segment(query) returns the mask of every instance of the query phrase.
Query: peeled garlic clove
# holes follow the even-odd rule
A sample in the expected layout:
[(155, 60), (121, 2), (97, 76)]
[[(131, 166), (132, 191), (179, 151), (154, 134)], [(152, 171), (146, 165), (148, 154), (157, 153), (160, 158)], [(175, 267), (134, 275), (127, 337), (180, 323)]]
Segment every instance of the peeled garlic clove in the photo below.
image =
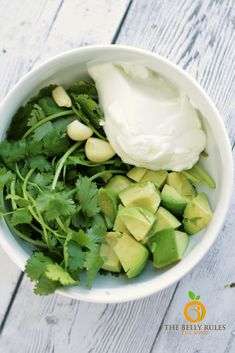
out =
[(85, 151), (87, 158), (91, 161), (99, 163), (100, 162), (104, 162), (110, 159), (116, 154), (115, 152), (109, 143), (101, 139), (93, 137), (92, 137), (87, 140), (87, 141), (85, 145)]
[(67, 133), (69, 137), (70, 138), (75, 141), (81, 141), (86, 140), (90, 137), (92, 136), (93, 132), (90, 127), (89, 127), (77, 120), (72, 121), (67, 127)]
[(60, 107), (68, 107), (68, 108), (72, 106), (72, 102), (69, 96), (63, 86), (57, 86), (56, 88), (52, 90), (52, 96), (56, 104)]

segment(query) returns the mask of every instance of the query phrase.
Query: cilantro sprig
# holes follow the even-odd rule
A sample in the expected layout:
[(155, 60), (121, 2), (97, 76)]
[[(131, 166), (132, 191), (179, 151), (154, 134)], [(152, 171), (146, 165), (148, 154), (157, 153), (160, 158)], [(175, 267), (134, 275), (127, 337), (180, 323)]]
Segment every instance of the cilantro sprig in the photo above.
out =
[(73, 103), (72, 108), (62, 108), (57, 106), (51, 95), (54, 84), (42, 89), (37, 96), (30, 99), (24, 106), (20, 107), (13, 118), (6, 135), (6, 139), (0, 143), (0, 214), (13, 234), (32, 246), (33, 253), (27, 262), (25, 269), (26, 274), (35, 284), (34, 292), (39, 295), (47, 295), (53, 293), (56, 289), (74, 285), (79, 285), (81, 272), (86, 272), (87, 276), (86, 284), (90, 288), (104, 260), (100, 255), (100, 247), (107, 231), (106, 223), (98, 206), (97, 195), (99, 187), (104, 185), (103, 177), (107, 174), (126, 173), (127, 168), (117, 156), (105, 163), (95, 163), (87, 160), (84, 150), (84, 142), (75, 143), (68, 138), (66, 132), (67, 125), (76, 118), (87, 124), (93, 131), (96, 136), (106, 139), (103, 129), (100, 123), (103, 117), (98, 104), (98, 96), (94, 84), (84, 81), (79, 81), (67, 89)]

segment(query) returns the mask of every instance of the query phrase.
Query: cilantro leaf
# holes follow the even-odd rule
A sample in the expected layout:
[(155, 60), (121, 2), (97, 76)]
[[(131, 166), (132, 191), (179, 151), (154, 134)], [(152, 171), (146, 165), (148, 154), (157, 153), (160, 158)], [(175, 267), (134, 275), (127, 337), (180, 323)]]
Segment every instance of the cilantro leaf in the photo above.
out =
[(39, 279), (35, 285), (34, 289), (34, 293), (38, 295), (48, 295), (54, 293), (57, 288), (61, 287), (61, 286), (60, 282), (51, 280), (44, 275), (42, 275)]
[(107, 231), (107, 229), (104, 218), (103, 217), (101, 214), (97, 214), (92, 221), (91, 228), (90, 227), (87, 231), (87, 233), (92, 243), (102, 243), (105, 238)]
[(95, 278), (97, 273), (100, 269), (102, 266), (104, 262), (104, 260), (100, 255), (100, 246), (96, 245), (94, 245), (90, 251), (86, 253), (85, 266), (85, 267), (87, 271), (87, 287), (90, 288), (92, 287), (92, 284)]
[(81, 94), (85, 94), (89, 96), (91, 98), (95, 100), (98, 100), (98, 93), (94, 84), (94, 83), (89, 82), (84, 80), (82, 80), (78, 82), (73, 84), (69, 87), (67, 91), (71, 94), (72, 93), (79, 95)]
[(65, 265), (66, 269), (70, 272), (74, 272), (78, 270), (82, 270), (84, 266), (84, 253), (82, 249), (78, 243), (71, 239), (66, 239), (66, 241), (64, 245), (64, 255)]
[(41, 155), (36, 155), (38, 156), (33, 156), (28, 159), (28, 162), (31, 169), (37, 169), (42, 172), (45, 171), (49, 171), (53, 168), (52, 167), (51, 163), (49, 163), (45, 156)]
[(98, 104), (86, 94), (79, 94), (81, 95), (72, 94), (72, 97), (79, 114), (81, 115), (81, 119), (83, 119), (85, 123), (87, 123), (91, 124), (94, 128), (99, 129), (101, 128), (100, 122), (103, 117), (103, 115)]
[(82, 177), (80, 176), (76, 183), (76, 189), (77, 191), (76, 198), (79, 202), (81, 206), (81, 210), (84, 215), (89, 217), (89, 218), (93, 217), (99, 212), (98, 203), (97, 197), (98, 189), (95, 183), (90, 181), (88, 177)]
[(40, 120), (44, 119), (46, 116), (44, 112), (41, 107), (37, 104), (35, 104), (34, 103), (33, 108), (30, 114), (30, 117), (27, 122), (27, 126), (29, 127), (33, 126)]
[(11, 168), (14, 167), (15, 163), (21, 160), (26, 158), (27, 154), (27, 145), (26, 141), (23, 140), (19, 141), (15, 141), (9, 142), (5, 140), (4, 141), (0, 143), (0, 157), (6, 166)]
[(48, 116), (59, 113), (65, 110), (64, 108), (58, 106), (55, 102), (52, 97), (44, 97), (38, 100), (38, 104), (45, 114), (47, 116)]
[(44, 192), (43, 192), (37, 197), (36, 202), (38, 210), (38, 211), (43, 213), (48, 221), (54, 220), (55, 219), (60, 216), (69, 216), (73, 214), (75, 212), (76, 208), (72, 199), (68, 198), (66, 194), (53, 191), (46, 191)]
[(67, 136), (63, 137), (61, 135), (55, 128), (46, 135), (44, 137), (42, 141), (43, 141), (43, 145), (45, 153), (48, 157), (52, 157), (59, 156), (66, 152), (69, 148), (70, 144), (70, 142)]
[(35, 252), (28, 260), (25, 267), (25, 271), (27, 275), (32, 281), (34, 280), (38, 280), (45, 272), (49, 264), (53, 264), (53, 262), (50, 258), (46, 256), (41, 252)]
[[(27, 124), (29, 120), (30, 119), (31, 119), (30, 115), (34, 107), (34, 105), (39, 99), (49, 95), (50, 96), (52, 91), (55, 87), (55, 85), (50, 85), (40, 90), (40, 92), (34, 97), (30, 99), (26, 105), (20, 107), (13, 117), (10, 125), (7, 131), (7, 139), (10, 140), (19, 140), (27, 130), (28, 129), (28, 125)], [(34, 121), (30, 121), (32, 122), (30, 123), (34, 125)], [(37, 119), (39, 118), (38, 116)]]
[(1, 167), (3, 168), (0, 168), (0, 190), (2, 191), (5, 186), (10, 184), (14, 177), (11, 171), (8, 171), (5, 167)]
[(66, 270), (65, 270), (59, 265), (55, 263), (56, 264), (50, 264), (47, 266), (45, 274), (47, 278), (53, 281), (57, 281), (61, 283), (61, 285), (66, 286), (71, 285), (79, 283), (73, 279)]
[(32, 220), (32, 216), (28, 209), (26, 208), (22, 208), (24, 209), (18, 209), (14, 211), (11, 220), (11, 222), (14, 226), (20, 224), (30, 224)]
[(34, 141), (41, 141), (43, 138), (45, 136), (51, 132), (52, 132), (53, 128), (53, 124), (49, 121), (48, 122), (38, 127), (34, 132), (32, 137)]

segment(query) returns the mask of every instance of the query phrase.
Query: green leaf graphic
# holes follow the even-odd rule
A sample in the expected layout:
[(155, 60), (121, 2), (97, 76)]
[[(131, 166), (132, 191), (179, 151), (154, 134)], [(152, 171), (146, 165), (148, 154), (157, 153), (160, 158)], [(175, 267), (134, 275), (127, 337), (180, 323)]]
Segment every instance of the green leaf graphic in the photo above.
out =
[(200, 298), (200, 296), (196, 296), (195, 300), (199, 300)]
[(194, 300), (195, 298), (195, 294), (191, 291), (189, 291), (188, 295), (190, 299)]

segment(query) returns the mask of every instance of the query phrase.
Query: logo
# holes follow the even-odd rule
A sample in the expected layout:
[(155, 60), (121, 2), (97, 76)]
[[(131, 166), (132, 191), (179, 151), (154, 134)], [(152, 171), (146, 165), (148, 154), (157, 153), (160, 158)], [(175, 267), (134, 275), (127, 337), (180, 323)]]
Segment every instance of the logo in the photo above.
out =
[(189, 301), (187, 300), (186, 304), (182, 309), (182, 319), (184, 317), (187, 321), (179, 322), (172, 322), (164, 324), (165, 330), (169, 332), (180, 332), (184, 335), (207, 335), (213, 332), (221, 332), (226, 330), (226, 324), (215, 322), (217, 323), (205, 322), (201, 322), (206, 318), (208, 321), (209, 311), (207, 315), (206, 306), (200, 300), (200, 295), (196, 295), (191, 289), (188, 293)]
[(204, 304), (200, 301), (200, 297), (198, 294), (197, 296), (191, 291), (189, 291), (188, 295), (190, 299), (193, 299), (187, 303), (184, 308), (184, 315), (186, 320), (191, 323), (196, 323), (200, 322), (205, 318), (206, 314), (206, 308)]

